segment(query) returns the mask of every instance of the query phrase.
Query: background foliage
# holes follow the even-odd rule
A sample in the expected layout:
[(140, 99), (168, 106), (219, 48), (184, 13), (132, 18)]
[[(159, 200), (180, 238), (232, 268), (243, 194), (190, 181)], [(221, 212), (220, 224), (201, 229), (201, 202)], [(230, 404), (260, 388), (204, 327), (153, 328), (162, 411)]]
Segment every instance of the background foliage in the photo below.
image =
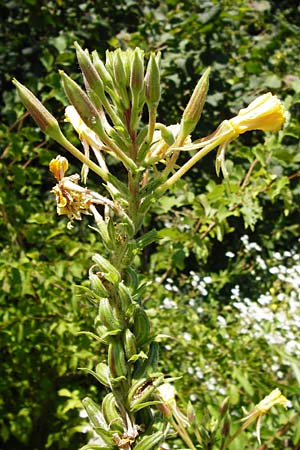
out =
[[(12, 0), (4, 4), (4, 18), (0, 31), (0, 69), (2, 122), (0, 126), (1, 168), (1, 224), (2, 248), (0, 260), (1, 295), (1, 371), (0, 430), (1, 449), (19, 450), (66, 449), (77, 448), (86, 441), (87, 425), (79, 416), (81, 398), (88, 394), (97, 398), (100, 394), (92, 380), (77, 369), (82, 366), (93, 366), (101, 356), (101, 349), (77, 332), (92, 327), (92, 310), (85, 301), (77, 296), (74, 287), (85, 279), (91, 255), (102, 246), (84, 221), (68, 232), (64, 219), (57, 218), (51, 189), (53, 181), (48, 172), (48, 163), (60, 150), (43, 136), (24, 112), (10, 81), (13, 75), (36, 93), (62, 122), (65, 103), (57, 72), (62, 67), (70, 74), (77, 73), (73, 40), (104, 56), (107, 49), (141, 46), (146, 51), (162, 50), (163, 96), (159, 116), (167, 125), (176, 122), (197, 80), (205, 67), (212, 65), (211, 85), (203, 116), (196, 133), (208, 135), (222, 119), (232, 116), (258, 94), (271, 90), (285, 102), (291, 116), (288, 126), (275, 137), (254, 133), (231, 145), (227, 156), (230, 175), (226, 182), (216, 178), (212, 156), (198, 166), (154, 209), (144, 227), (158, 227), (161, 240), (141, 257), (140, 267), (149, 286), (146, 300), (156, 330), (171, 338), (162, 338), (162, 359), (165, 372), (174, 375), (185, 373), (176, 386), (183, 400), (188, 397), (197, 405), (205, 400), (208, 408), (207, 414), (213, 416), (225, 395), (230, 395), (234, 415), (242, 417), (241, 406), (249, 408), (277, 385), (293, 401), (293, 411), (279, 411), (267, 420), (263, 436), (269, 449), (299, 448), (299, 424), (295, 418), (299, 403), (299, 300), (299, 193), (300, 67), (299, 39), (300, 7), (293, 1), (166, 0), (162, 1), (132, 0), (92, 2)], [(291, 423), (282, 438), (275, 434), (289, 419)], [(254, 448), (255, 437), (247, 448), (241, 437), (237, 449)]]

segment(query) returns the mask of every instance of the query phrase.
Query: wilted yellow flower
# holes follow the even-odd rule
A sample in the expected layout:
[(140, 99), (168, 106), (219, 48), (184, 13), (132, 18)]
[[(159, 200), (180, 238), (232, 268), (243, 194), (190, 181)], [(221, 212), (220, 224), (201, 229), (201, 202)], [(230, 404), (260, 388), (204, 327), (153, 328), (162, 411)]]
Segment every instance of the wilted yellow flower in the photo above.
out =
[(282, 395), (281, 391), (277, 388), (257, 404), (254, 408), (245, 418), (241, 419), (241, 422), (244, 422), (242, 429), (245, 429), (250, 424), (257, 419), (257, 424), (256, 429), (258, 442), (261, 443), (260, 436), (261, 420), (263, 415), (267, 413), (273, 406), (277, 405), (281, 405), (286, 408), (291, 406), (290, 401), (286, 397)]
[(283, 125), (286, 119), (286, 111), (283, 105), (277, 97), (269, 92), (260, 96), (249, 104), (248, 108), (241, 109), (237, 116), (229, 120), (230, 123), (238, 135), (252, 130), (273, 131), (278, 131)]
[(274, 390), (259, 403), (256, 406), (257, 410), (259, 410), (261, 414), (263, 414), (267, 413), (269, 409), (273, 406), (277, 405), (281, 405), (285, 407), (286, 408), (288, 407), (290, 403), (288, 399), (284, 396), (282, 395), (281, 391), (277, 388)]
[(55, 178), (59, 181), (63, 178), (65, 173), (68, 169), (68, 160), (64, 157), (58, 155), (56, 158), (51, 160), (49, 164), (49, 168), (52, 173), (53, 173)]
[(58, 156), (54, 159), (52, 159), (49, 165), (50, 170), (58, 181), (57, 185), (53, 187), (52, 192), (56, 195), (57, 209), (58, 215), (67, 215), (70, 220), (68, 227), (71, 228), (71, 223), (74, 219), (81, 220), (81, 214), (90, 214), (90, 207), (94, 198), (92, 194), (89, 190), (78, 185), (79, 177), (78, 173), (65, 178), (64, 175), (68, 168), (68, 163), (67, 159), (61, 156)]

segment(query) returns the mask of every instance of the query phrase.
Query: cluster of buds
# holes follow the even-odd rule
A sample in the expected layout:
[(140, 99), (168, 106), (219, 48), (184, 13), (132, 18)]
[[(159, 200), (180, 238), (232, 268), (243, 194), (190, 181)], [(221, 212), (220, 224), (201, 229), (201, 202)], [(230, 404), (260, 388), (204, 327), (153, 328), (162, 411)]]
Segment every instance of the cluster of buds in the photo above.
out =
[[(152, 195), (158, 197), (210, 151), (217, 147), (216, 168), (218, 174), (222, 170), (226, 177), (225, 152), (228, 143), (240, 135), (250, 130), (277, 131), (282, 127), (286, 118), (286, 113), (283, 106), (276, 96), (268, 93), (259, 97), (232, 119), (223, 121), (214, 132), (207, 137), (192, 141), (190, 136), (200, 119), (208, 89), (210, 68), (205, 71), (199, 81), (183, 113), (179, 124), (168, 126), (156, 122), (156, 114), (161, 95), (160, 88), (160, 54), (151, 54), (145, 69), (144, 53), (140, 48), (107, 52), (105, 64), (99, 57), (96, 51), (91, 54), (75, 43), (78, 61), (83, 75), (85, 90), (81, 87), (66, 74), (60, 70), (63, 87), (71, 105), (66, 108), (66, 121), (71, 123), (78, 134), (83, 146), (83, 152), (79, 151), (65, 138), (56, 120), (34, 96), (30, 91), (15, 80), (16, 85), (22, 100), (34, 119), (44, 132), (48, 134), (79, 159), (83, 164), (82, 178), (85, 183), (88, 170), (93, 170), (106, 182), (113, 200), (126, 197), (126, 186), (122, 186), (120, 180), (115, 180), (108, 169), (106, 154), (121, 162), (130, 176), (135, 177), (135, 192), (139, 191), (139, 204), (143, 205), (143, 214), (151, 202), (145, 201), (150, 189)], [(193, 156), (181, 167), (175, 171), (176, 163), (180, 151), (194, 151)], [(148, 125), (140, 123), (145, 106), (148, 112)], [(159, 163), (163, 163), (162, 170), (148, 170)], [(91, 147), (96, 163), (92, 159), (89, 151)]]

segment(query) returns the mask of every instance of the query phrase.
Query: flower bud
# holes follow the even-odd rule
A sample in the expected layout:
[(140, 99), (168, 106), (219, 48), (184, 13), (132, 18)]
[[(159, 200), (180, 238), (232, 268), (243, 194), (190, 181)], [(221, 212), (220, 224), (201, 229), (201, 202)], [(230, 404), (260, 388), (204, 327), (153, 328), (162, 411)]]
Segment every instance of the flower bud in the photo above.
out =
[(143, 53), (140, 49), (136, 48), (133, 54), (131, 61), (130, 85), (130, 87), (134, 95), (138, 95), (143, 88), (144, 84), (144, 66)]
[(158, 62), (160, 57), (160, 53), (156, 56), (152, 53), (149, 60), (146, 72), (145, 79), (145, 95), (147, 104), (149, 108), (157, 106), (159, 102), (160, 98), (160, 73), (159, 66)]
[(91, 89), (101, 98), (104, 94), (104, 88), (103, 83), (88, 54), (81, 48), (77, 42), (74, 43), (76, 49), (77, 57), (82, 73), (83, 73), (89, 87)]
[(193, 131), (197, 124), (200, 118), (206, 98), (207, 93), (209, 85), (209, 80), (210, 68), (207, 68), (201, 78), (198, 82), (194, 91), (184, 111), (181, 124), (181, 134), (185, 137)]
[(83, 121), (86, 125), (94, 131), (102, 136), (105, 133), (103, 127), (99, 118), (98, 113), (95, 107), (88, 97), (86, 93), (81, 89), (79, 85), (75, 82), (67, 75), (63, 71), (59, 71), (62, 78), (63, 86), (66, 94), (69, 100), (75, 108)]
[(97, 52), (95, 51), (92, 52), (93, 63), (95, 68), (103, 82), (104, 85), (107, 86), (112, 87), (112, 80), (111, 75), (110, 75), (101, 59), (99, 57)]
[(59, 142), (61, 140), (62, 134), (58, 123), (54, 116), (53, 116), (34, 95), (30, 90), (20, 83), (14, 78), (13, 82), (17, 89), (21, 100), (24, 105), (34, 120), (43, 132), (51, 137), (55, 140)]
[(121, 53), (123, 52), (119, 49), (113, 53), (113, 68), (115, 79), (116, 84), (126, 88), (127, 84), (127, 78), (126, 74), (124, 61), (126, 57), (126, 55)]
[(274, 131), (278, 131), (283, 125), (286, 119), (287, 114), (285, 108), (278, 98), (269, 92), (260, 96), (249, 104), (248, 108), (241, 109), (237, 116), (229, 120), (230, 123), (238, 134), (241, 134), (251, 130)]

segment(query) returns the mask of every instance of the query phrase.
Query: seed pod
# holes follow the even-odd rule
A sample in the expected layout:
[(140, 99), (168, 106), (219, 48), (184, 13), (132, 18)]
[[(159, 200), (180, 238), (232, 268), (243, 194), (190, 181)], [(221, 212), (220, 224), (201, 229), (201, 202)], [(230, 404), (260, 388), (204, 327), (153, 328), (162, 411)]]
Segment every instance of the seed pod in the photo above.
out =
[(95, 254), (92, 259), (97, 264), (101, 271), (103, 271), (105, 279), (106, 279), (115, 285), (119, 282), (121, 281), (121, 276), (117, 269), (105, 258), (99, 254)]
[(157, 366), (159, 358), (159, 344), (156, 342), (152, 342), (149, 349), (148, 358), (142, 361), (138, 361), (137, 366), (135, 372), (134, 370), (133, 378), (137, 380), (137, 379), (146, 378), (154, 374), (157, 369)]
[[(152, 377), (148, 379), (135, 390), (134, 394), (133, 396), (131, 390), (129, 391), (128, 398), (130, 394), (131, 399), (130, 403), (130, 407), (131, 411), (137, 411), (141, 409), (146, 406), (145, 403), (149, 404), (148, 402), (152, 400), (150, 398), (158, 386), (160, 386), (164, 381), (164, 376), (162, 375), (156, 378)], [(157, 401), (153, 401), (153, 403), (157, 403)]]
[(103, 398), (102, 403), (102, 412), (105, 419), (108, 425), (110, 430), (120, 432), (118, 433), (123, 433), (124, 431), (124, 425), (120, 416), (120, 414), (117, 409), (116, 404), (115, 398), (113, 394), (109, 393)]
[(114, 342), (110, 343), (108, 350), (108, 364), (110, 369), (110, 373), (112, 378), (126, 377), (127, 373), (127, 368), (123, 346), (120, 342), (115, 340)]
[(100, 318), (101, 324), (106, 326), (107, 330), (112, 331), (110, 330), (115, 330), (122, 329), (122, 323), (116, 317), (115, 310), (111, 304), (110, 300), (107, 298), (102, 298), (99, 304), (99, 310), (98, 317)]
[(127, 360), (128, 361), (129, 361), (131, 357), (137, 353), (136, 340), (135, 335), (128, 329), (127, 328), (124, 334), (124, 345), (125, 353)]
[(89, 274), (90, 287), (95, 294), (101, 298), (102, 297), (107, 297), (108, 293), (108, 291), (107, 291), (99, 277), (99, 276), (92, 272), (94, 266), (90, 269)]
[(150, 433), (152, 425), (153, 425), (154, 421), (154, 415), (152, 412), (151, 407), (145, 407), (137, 412), (136, 415), (136, 421), (138, 425), (143, 432), (144, 433)]
[(109, 367), (104, 363), (100, 363), (96, 366), (95, 370), (97, 377), (102, 384), (107, 387), (110, 387), (109, 371)]
[(148, 340), (150, 335), (150, 322), (146, 313), (141, 307), (139, 307), (135, 310), (134, 317), (133, 331), (137, 341), (138, 346), (145, 344)]
[(88, 397), (87, 397), (82, 400), (82, 403), (88, 415), (89, 419), (91, 423), (94, 428), (102, 428), (106, 430), (108, 430), (108, 426), (107, 424), (100, 408), (93, 400)]
[(163, 441), (165, 436), (163, 432), (162, 431), (158, 431), (158, 432), (149, 435), (145, 435), (140, 439), (139, 439), (134, 447), (134, 450), (148, 450), (157, 449), (159, 445)]
[(129, 288), (125, 285), (123, 281), (121, 281), (118, 286), (118, 292), (120, 303), (121, 309), (125, 314), (128, 309), (128, 308), (132, 303), (132, 297)]

